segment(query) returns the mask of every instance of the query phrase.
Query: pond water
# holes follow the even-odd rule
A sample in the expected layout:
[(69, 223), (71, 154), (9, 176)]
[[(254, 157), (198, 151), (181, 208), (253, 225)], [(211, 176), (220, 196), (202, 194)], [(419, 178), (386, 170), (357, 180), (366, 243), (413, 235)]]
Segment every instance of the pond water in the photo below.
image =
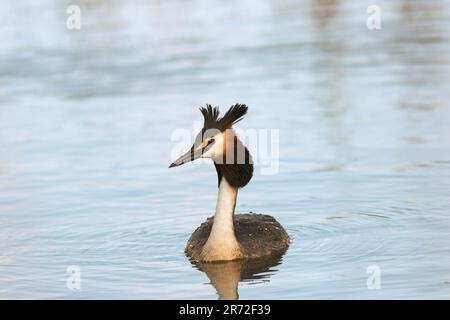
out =
[[(0, 185), (0, 299), (52, 298), (67, 299), (129, 298), (148, 299), (214, 299), (239, 295), (240, 299), (313, 299), (450, 298), (450, 33), (450, 8), (445, 1), (376, 1), (381, 9), (381, 30), (368, 30), (366, 9), (373, 1), (318, 0), (300, 1), (251, 0), (241, 1), (70, 1), (3, 1), (0, 5)], [(284, 257), (250, 266), (235, 263), (216, 266), (195, 266), (183, 255), (184, 246), (191, 232), (214, 211), (217, 192), (216, 174), (212, 164), (198, 163), (168, 170), (175, 144), (171, 134), (180, 127), (189, 130), (202, 119), (197, 107), (209, 103), (225, 108), (237, 101), (249, 105), (249, 115), (236, 126), (243, 129), (279, 130), (279, 162), (276, 174), (264, 174), (258, 164), (252, 182), (239, 192), (237, 211), (273, 214), (294, 239)], [(81, 6), (81, 30), (66, 29), (66, 8), (70, 3)], [(79, 267), (81, 289), (69, 285), (67, 267)]]

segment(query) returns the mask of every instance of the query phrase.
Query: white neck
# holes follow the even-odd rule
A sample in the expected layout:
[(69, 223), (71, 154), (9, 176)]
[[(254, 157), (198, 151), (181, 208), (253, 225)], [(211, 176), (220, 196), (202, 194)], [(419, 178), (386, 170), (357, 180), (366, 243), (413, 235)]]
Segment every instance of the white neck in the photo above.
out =
[(214, 222), (211, 234), (219, 233), (221, 235), (228, 235), (232, 231), (234, 237), (234, 226), (233, 222), (234, 212), (236, 204), (237, 198), (237, 189), (230, 186), (227, 180), (223, 176), (222, 178), (219, 187), (217, 204), (215, 213)]
[(234, 213), (237, 197), (237, 188), (231, 187), (225, 178), (226, 177), (222, 177), (219, 187), (218, 197), (214, 219), (214, 222), (208, 239), (202, 251), (203, 258), (206, 260), (232, 260), (240, 257), (240, 253), (239, 245), (235, 236), (234, 229)]

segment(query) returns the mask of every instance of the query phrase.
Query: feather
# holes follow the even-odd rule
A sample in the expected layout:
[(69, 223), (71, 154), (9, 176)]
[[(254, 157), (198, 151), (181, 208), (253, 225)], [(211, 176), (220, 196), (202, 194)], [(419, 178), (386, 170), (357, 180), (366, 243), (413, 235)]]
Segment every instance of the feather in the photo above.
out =
[(225, 113), (223, 117), (219, 117), (219, 107), (213, 107), (209, 104), (207, 104), (206, 107), (201, 107), (200, 110), (204, 118), (204, 129), (216, 128), (222, 131), (231, 128), (234, 124), (243, 119), (243, 116), (248, 112), (248, 107), (244, 104), (236, 104), (231, 106), (229, 110)]
[(243, 116), (247, 113), (248, 109), (248, 107), (244, 104), (236, 104), (232, 106), (231, 106), (229, 110), (225, 113), (223, 117), (219, 119), (218, 123), (220, 131), (221, 130), (226, 130), (239, 121), (243, 119)]
[(219, 114), (219, 110), (217, 106), (213, 108), (210, 104), (207, 104), (206, 107), (201, 107), (200, 110), (203, 115), (204, 119), (204, 127), (205, 129), (218, 127)]

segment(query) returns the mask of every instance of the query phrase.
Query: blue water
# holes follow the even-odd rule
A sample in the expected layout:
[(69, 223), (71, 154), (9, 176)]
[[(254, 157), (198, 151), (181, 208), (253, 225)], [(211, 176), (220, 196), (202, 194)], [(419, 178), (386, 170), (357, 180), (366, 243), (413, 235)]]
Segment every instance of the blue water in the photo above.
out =
[[(266, 213), (277, 217), (294, 240), (281, 261), (247, 276), (237, 285), (240, 299), (421, 298), (450, 298), (450, 34), (450, 9), (446, 1), (376, 1), (382, 10), (382, 29), (370, 31), (366, 26), (368, 1), (256, 1), (72, 1), (3, 1), (0, 5), (0, 199), (0, 299), (58, 298), (65, 299), (126, 298), (151, 299), (217, 299), (219, 291), (207, 274), (191, 264), (183, 254), (184, 244), (193, 230), (214, 210), (216, 198), (216, 172), (211, 164), (194, 164), (168, 170), (174, 145), (173, 131), (182, 128), (189, 130), (202, 119), (197, 107), (209, 103), (226, 107), (238, 101), (250, 106), (248, 116), (236, 127), (279, 130), (280, 144), (279, 172), (265, 176), (257, 166), (252, 182), (239, 193), (237, 211)], [(66, 29), (67, 5), (78, 4), (81, 8), (82, 29)], [(77, 265), (81, 270), (80, 289), (67, 287), (67, 267)], [(380, 270), (376, 289), (368, 285), (367, 267)]]

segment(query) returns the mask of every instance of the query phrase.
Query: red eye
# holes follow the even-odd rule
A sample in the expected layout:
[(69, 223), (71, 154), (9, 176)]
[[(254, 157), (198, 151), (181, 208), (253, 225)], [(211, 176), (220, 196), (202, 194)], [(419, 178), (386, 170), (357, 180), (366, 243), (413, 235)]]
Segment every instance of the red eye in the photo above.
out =
[(207, 145), (209, 145), (213, 143), (214, 141), (215, 143), (215, 139), (214, 138), (210, 138), (207, 143)]

